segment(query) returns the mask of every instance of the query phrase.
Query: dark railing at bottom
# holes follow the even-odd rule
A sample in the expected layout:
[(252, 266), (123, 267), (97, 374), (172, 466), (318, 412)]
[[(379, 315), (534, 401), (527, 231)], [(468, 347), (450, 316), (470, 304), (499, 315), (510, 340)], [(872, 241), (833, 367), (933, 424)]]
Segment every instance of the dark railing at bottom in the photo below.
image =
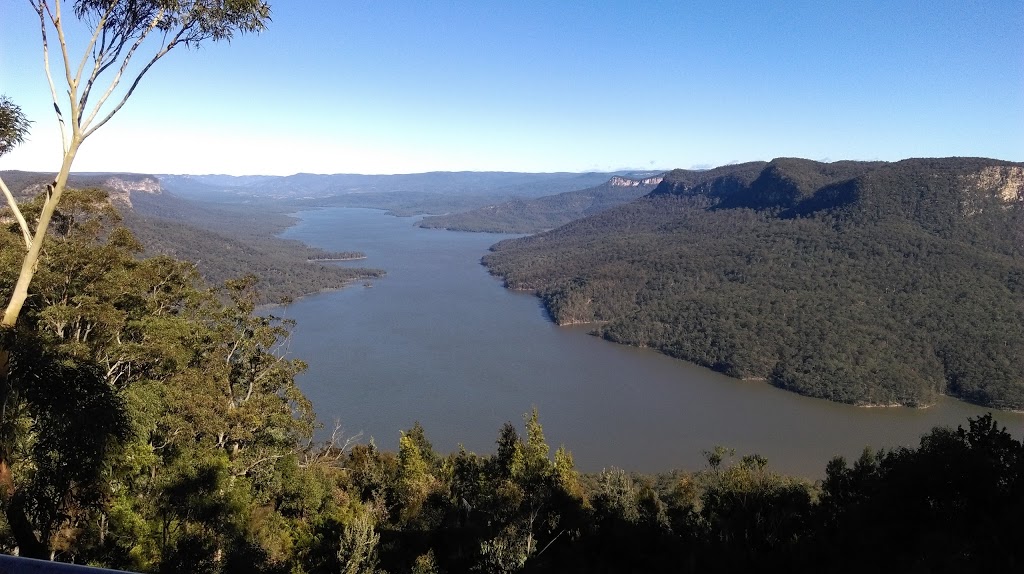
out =
[(125, 571), (107, 569), (25, 558), (0, 554), (0, 574), (121, 574), (125, 574)]

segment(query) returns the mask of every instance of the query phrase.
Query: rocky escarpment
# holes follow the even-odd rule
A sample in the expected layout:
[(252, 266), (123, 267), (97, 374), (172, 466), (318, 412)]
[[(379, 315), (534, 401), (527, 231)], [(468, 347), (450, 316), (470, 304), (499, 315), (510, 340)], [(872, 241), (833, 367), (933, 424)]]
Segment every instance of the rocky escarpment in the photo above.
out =
[(708, 170), (691, 170), (677, 169), (668, 173), (650, 195), (706, 196), (716, 198), (724, 198), (747, 188), (758, 176), (767, 164), (766, 162), (750, 162), (723, 166)]
[(127, 178), (116, 176), (111, 176), (99, 186), (109, 191), (110, 201), (120, 203), (130, 208), (132, 208), (131, 193), (161, 194), (162, 190), (160, 183), (155, 177), (150, 176), (146, 176), (139, 178)]
[[(104, 189), (108, 194), (110, 201), (131, 208), (132, 204), (131, 197), (133, 193), (143, 193), (153, 195), (161, 194), (163, 189), (157, 177), (146, 174), (71, 174), (68, 180), (68, 187), (81, 189), (90, 188)], [(4, 174), (15, 196), (23, 199), (32, 197), (43, 192), (55, 176), (51, 173), (9, 171)]]
[(637, 187), (645, 185), (659, 185), (663, 180), (665, 176), (657, 176), (640, 179), (633, 179), (620, 176), (613, 176), (608, 183), (610, 186), (617, 187)]
[[(958, 213), (965, 217), (975, 216), (992, 208), (1005, 209), (1024, 202), (1024, 166), (1008, 162), (975, 158), (911, 159), (898, 162), (858, 162), (848, 161), (825, 163), (795, 158), (781, 158), (768, 162), (755, 162), (725, 166), (705, 171), (675, 170), (669, 173), (650, 196), (672, 195), (702, 198), (721, 208), (750, 208), (758, 210), (779, 210), (787, 216), (802, 216), (846, 206), (855, 206), (870, 217), (899, 215), (911, 219), (943, 219)], [(898, 195), (890, 192), (895, 189), (902, 190)]]
[(976, 173), (960, 176), (960, 181), (965, 191), (961, 209), (964, 216), (972, 216), (980, 213), (995, 200), (999, 206), (1005, 209), (1024, 201), (1024, 167), (1009, 165), (985, 166)]

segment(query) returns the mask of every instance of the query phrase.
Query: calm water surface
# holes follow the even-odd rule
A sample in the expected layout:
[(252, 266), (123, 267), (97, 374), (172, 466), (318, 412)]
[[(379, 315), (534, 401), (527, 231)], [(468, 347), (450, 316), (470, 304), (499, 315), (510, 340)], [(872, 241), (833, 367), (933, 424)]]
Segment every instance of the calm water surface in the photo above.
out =
[[(651, 351), (615, 345), (589, 335), (585, 327), (559, 327), (550, 322), (535, 296), (508, 291), (478, 263), (490, 245), (507, 236), (419, 229), (413, 219), (392, 217), (379, 210), (334, 208), (299, 213), (301, 221), (284, 235), (329, 250), (359, 250), (368, 256), (355, 264), (387, 270), (387, 276), (372, 283), (307, 297), (278, 312), (299, 321), (290, 350), (310, 364), (300, 383), (324, 423), (338, 420), (349, 435), (360, 431), (383, 448), (396, 449), (399, 432), (420, 420), (437, 450), (450, 453), (461, 443), (471, 451), (491, 453), (501, 425), (508, 420), (518, 424), (532, 406), (538, 407), (549, 445), (565, 444), (582, 470), (594, 471), (611, 466), (643, 471), (703, 467), (702, 451), (720, 445), (735, 448), (738, 454), (760, 453), (779, 471), (821, 477), (828, 459), (837, 454), (856, 458), (865, 446), (917, 445), (919, 436), (938, 424), (955, 426), (989, 410), (946, 398), (930, 409), (858, 408), (800, 396), (757, 382), (743, 382)], [(996, 418), (1020, 438), (1024, 415), (996, 411)]]

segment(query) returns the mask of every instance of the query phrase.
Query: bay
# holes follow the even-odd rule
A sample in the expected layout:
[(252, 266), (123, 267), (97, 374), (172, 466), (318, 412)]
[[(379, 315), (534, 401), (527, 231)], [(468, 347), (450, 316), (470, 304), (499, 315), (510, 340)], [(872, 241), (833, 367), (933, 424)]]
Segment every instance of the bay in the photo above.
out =
[[(704, 465), (703, 451), (720, 445), (736, 449), (738, 455), (763, 454), (775, 470), (815, 478), (823, 475), (826, 462), (835, 454), (855, 458), (866, 447), (912, 446), (934, 426), (966, 426), (968, 417), (992, 411), (945, 397), (929, 409), (855, 407), (800, 396), (760, 382), (742, 381), (647, 350), (620, 346), (589, 335), (587, 326), (559, 327), (551, 322), (535, 296), (506, 290), (479, 262), (490, 245), (508, 236), (415, 228), (415, 219), (390, 216), (376, 209), (330, 208), (298, 213), (300, 221), (283, 235), (332, 251), (363, 251), (367, 259), (343, 264), (385, 269), (385, 278), (307, 297), (275, 312), (297, 320), (289, 352), (310, 365), (298, 381), (327, 427), (338, 421), (349, 436), (359, 433), (383, 448), (396, 449), (400, 430), (420, 421), (437, 451), (448, 453), (463, 445), (472, 452), (491, 453), (502, 423), (510, 421), (521, 427), (522, 415), (537, 406), (549, 445), (566, 445), (583, 471), (614, 467), (650, 472), (681, 468), (695, 471)], [(1019, 438), (1024, 427), (1023, 414), (994, 411), (997, 420)]]

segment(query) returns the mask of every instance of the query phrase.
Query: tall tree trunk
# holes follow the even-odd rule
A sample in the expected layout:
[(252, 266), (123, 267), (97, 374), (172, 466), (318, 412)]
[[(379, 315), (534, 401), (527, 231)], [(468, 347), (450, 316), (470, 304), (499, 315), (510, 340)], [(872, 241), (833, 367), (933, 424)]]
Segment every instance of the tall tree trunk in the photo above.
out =
[[(76, 135), (72, 140), (60, 170), (54, 180), (47, 188), (47, 196), (38, 220), (32, 242), (24, 257), (18, 280), (6, 307), (0, 329), (13, 330), (28, 295), (29, 287), (37, 269), (42, 248), (50, 222), (66, 186), (71, 167), (81, 141)], [(12, 533), (16, 540), (22, 556), (49, 560), (50, 552), (46, 545), (38, 539), (24, 509), (24, 503), (11, 470), (13, 442), (15, 437), (4, 431), (0, 437), (0, 501)], [(14, 337), (6, 336), (0, 338), (0, 392), (4, 392), (2, 420), (0, 426), (5, 431), (14, 405), (8, 404), (13, 392), (10, 377), (10, 343)]]
[(17, 543), (20, 556), (44, 560), (52, 560), (52, 552), (46, 543), (40, 541), (35, 532), (32, 524), (25, 513), (23, 496), (16, 491), (6, 506), (5, 513), (12, 533)]
[(49, 225), (66, 185), (70, 170), (81, 141), (76, 134), (73, 138), (60, 170), (55, 179), (47, 188), (47, 196), (37, 223), (32, 243), (24, 258), (17, 283), (6, 308), (2, 322), (3, 326), (14, 327), (16, 323), (28, 294), (28, 290), (38, 266), (38, 262)]

